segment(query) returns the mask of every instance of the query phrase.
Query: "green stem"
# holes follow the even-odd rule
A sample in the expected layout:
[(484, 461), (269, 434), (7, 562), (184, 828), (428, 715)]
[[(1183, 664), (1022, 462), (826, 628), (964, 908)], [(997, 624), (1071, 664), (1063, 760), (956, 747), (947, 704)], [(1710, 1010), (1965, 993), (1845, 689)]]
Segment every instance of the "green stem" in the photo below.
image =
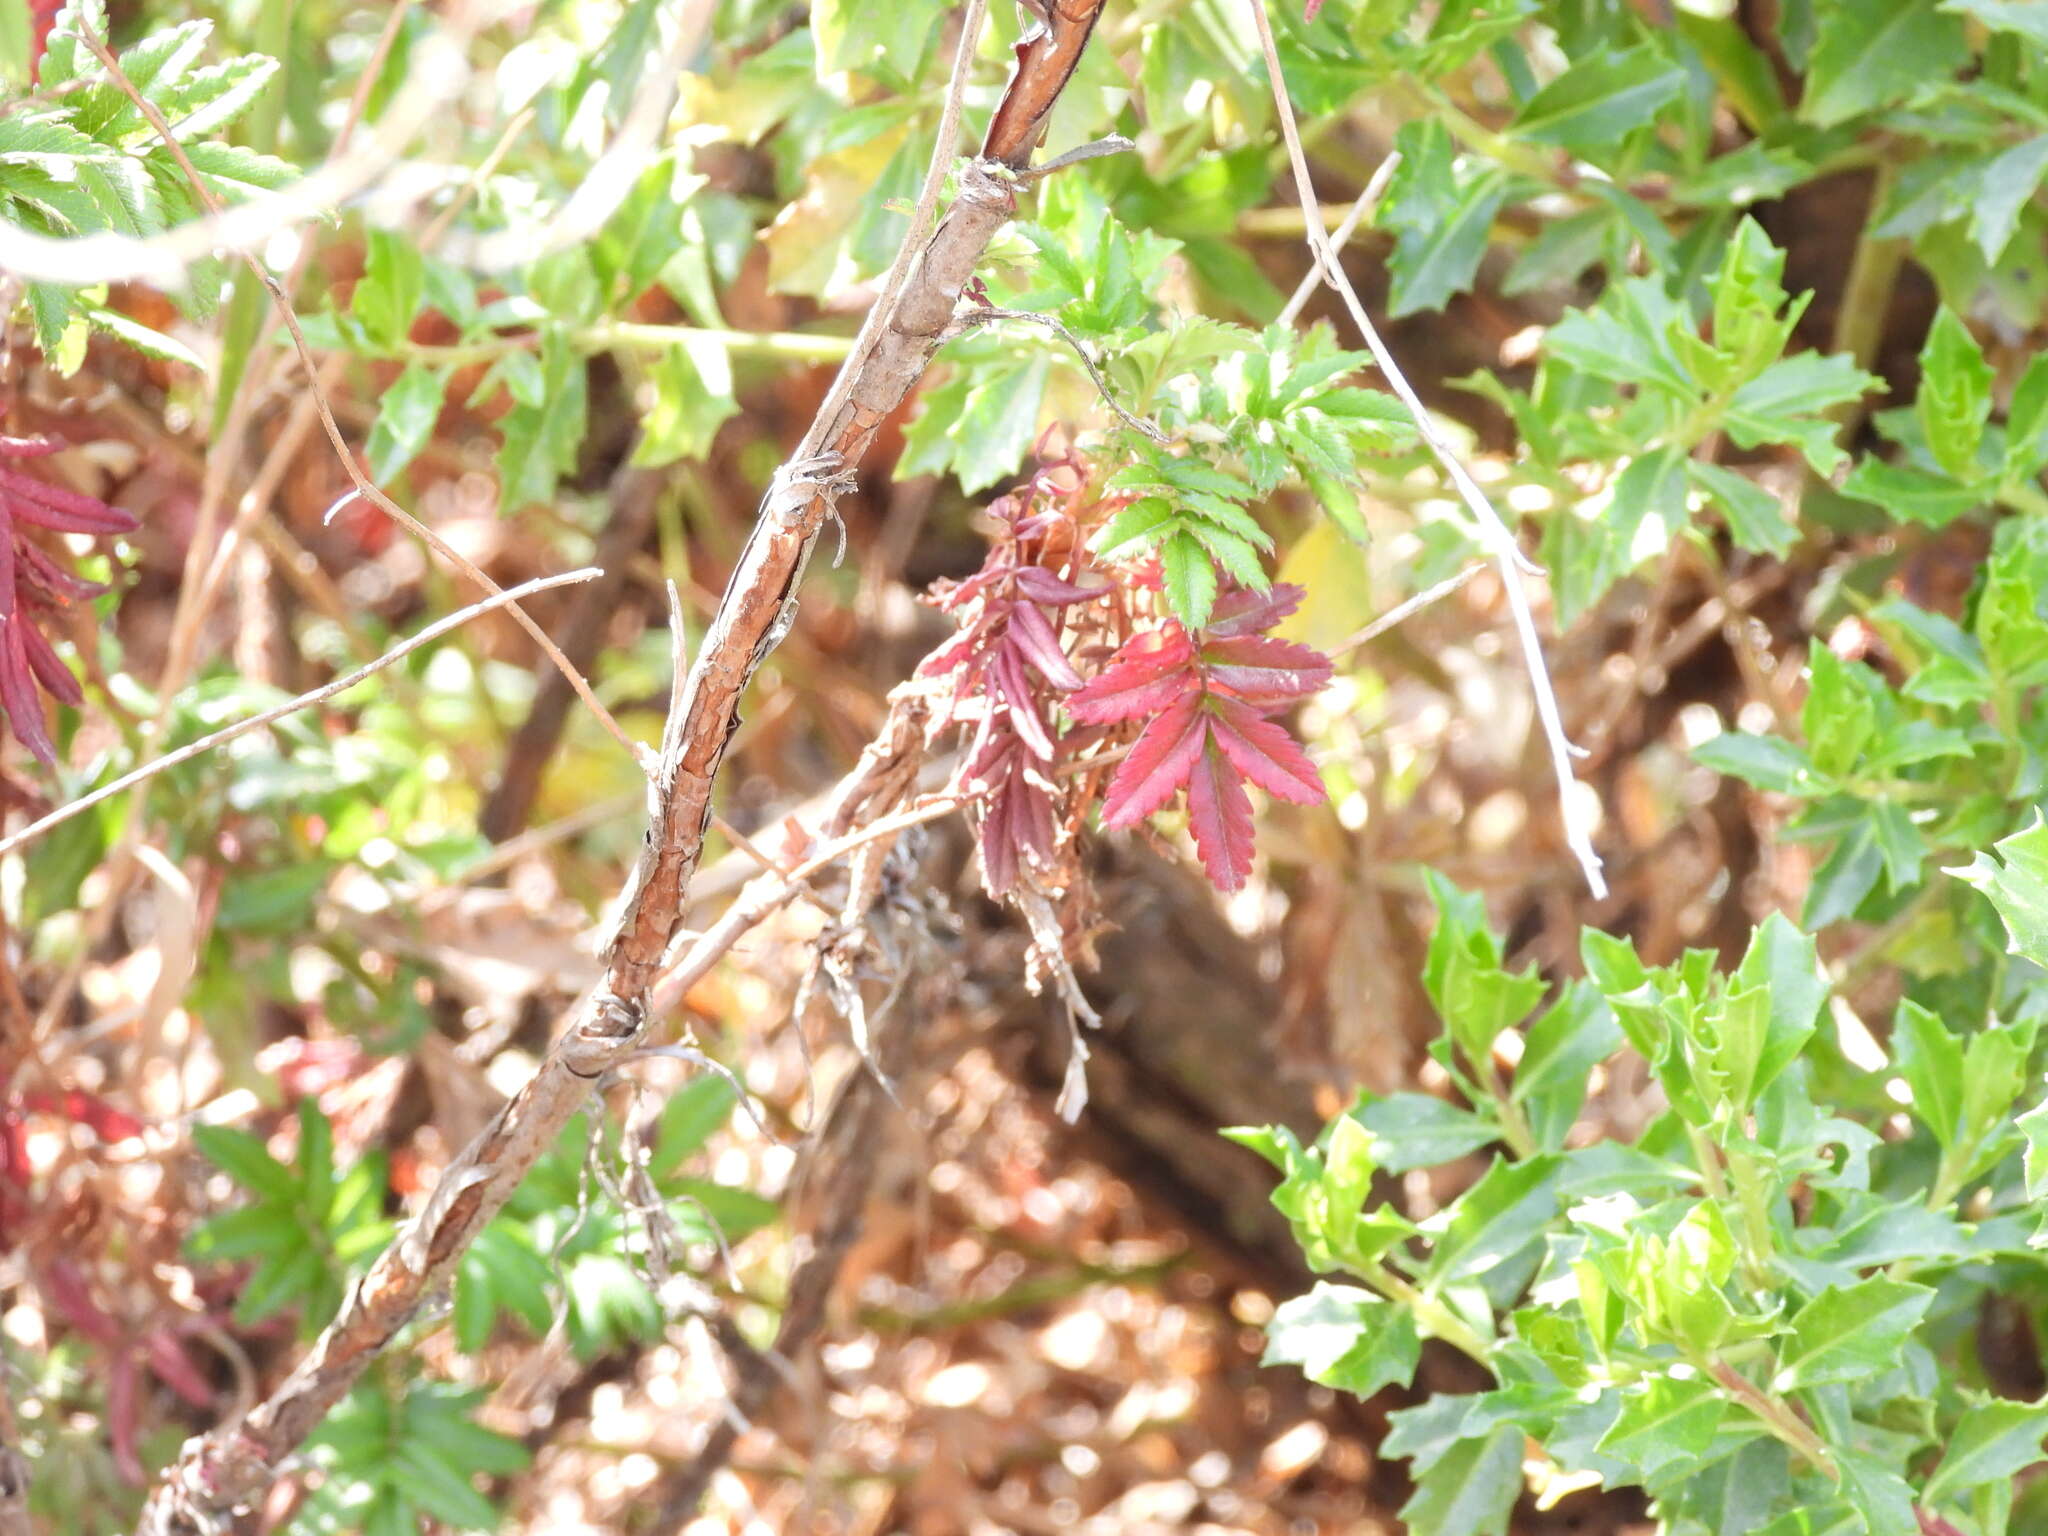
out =
[[(1889, 196), (1892, 174), (1890, 161), (1878, 160), (1873, 171), (1866, 222), (1855, 247), (1836, 318), (1832, 350), (1849, 354), (1859, 368), (1869, 371), (1882, 341), (1892, 295), (1906, 253), (1907, 241), (1898, 237), (1879, 238), (1872, 232)], [(1840, 427), (1839, 438), (1845, 441), (1855, 432), (1866, 408), (1860, 399), (1830, 408), (1828, 413)]]
[(1751, 1284), (1759, 1289), (1768, 1289), (1772, 1283), (1770, 1257), (1776, 1247), (1768, 1212), (1768, 1198), (1755, 1162), (1745, 1153), (1734, 1149), (1723, 1149), (1742, 1221), (1743, 1262)]
[(1826, 1447), (1810, 1427), (1787, 1402), (1762, 1390), (1719, 1357), (1706, 1362), (1707, 1371), (1721, 1388), (1757, 1417), (1773, 1435), (1799, 1454), (1832, 1481), (1839, 1482), (1841, 1475)]
[(1518, 1160), (1535, 1156), (1537, 1149), (1527, 1119), (1509, 1094), (1490, 1055), (1477, 1063), (1485, 1088), (1496, 1105), (1503, 1137)]
[(1372, 1288), (1409, 1311), (1423, 1332), (1453, 1346), (1491, 1372), (1492, 1345), (1446, 1306), (1426, 1294), (1377, 1259), (1348, 1267)]

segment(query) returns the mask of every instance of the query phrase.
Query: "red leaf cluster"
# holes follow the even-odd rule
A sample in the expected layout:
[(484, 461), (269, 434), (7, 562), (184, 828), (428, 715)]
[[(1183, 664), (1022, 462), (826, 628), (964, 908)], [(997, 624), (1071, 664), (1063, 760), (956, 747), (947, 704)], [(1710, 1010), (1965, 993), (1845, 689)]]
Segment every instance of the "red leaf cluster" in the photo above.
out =
[(104, 585), (86, 581), (62, 566), (26, 534), (26, 529), (101, 535), (131, 532), (139, 525), (133, 516), (85, 494), (45, 482), (7, 466), (7, 461), (47, 456), (66, 445), (51, 437), (20, 438), (0, 436), (0, 700), (16, 737), (45, 765), (54, 765), (55, 752), (36, 687), (74, 708), (84, 701), (78, 682), (38, 627), (32, 614), (104, 592)]
[(1109, 788), (1102, 816), (1105, 827), (1130, 826), (1167, 806), (1184, 787), (1195, 846), (1213, 882), (1223, 890), (1239, 889), (1250, 870), (1254, 838), (1247, 781), (1292, 804), (1318, 804), (1327, 796), (1320, 779), (1299, 743), (1269, 716), (1316, 693), (1330, 679), (1332, 663), (1316, 650), (1262, 634), (1294, 610), (1303, 594), (1300, 588), (1282, 583), (1264, 594), (1239, 589), (1218, 600), (1212, 622), (1195, 636), (1176, 623), (1134, 637), (1119, 650), (1107, 667), (1066, 702), (1076, 720), (1095, 725), (1146, 722)]
[[(975, 732), (966, 755), (965, 782), (983, 791), (979, 837), (985, 887), (999, 897), (1013, 885), (1022, 859), (1049, 866), (1056, 846), (1056, 786), (1049, 773), (1060, 748), (1041, 692), (1066, 693), (1083, 686), (1059, 638), (1060, 610), (1102, 596), (1111, 589), (1070, 581), (1039, 562), (1058, 550), (1072, 551), (1071, 522), (1063, 510), (1032, 511), (1029, 498), (1002, 497), (991, 509), (1005, 527), (980, 571), (933, 594), (935, 605), (962, 616), (960, 633), (921, 662), (918, 676), (950, 679), (956, 722), (974, 718)], [(1031, 487), (1034, 495), (1061, 500), (1077, 490), (1082, 480), (1074, 466), (1057, 462), (1042, 469)]]

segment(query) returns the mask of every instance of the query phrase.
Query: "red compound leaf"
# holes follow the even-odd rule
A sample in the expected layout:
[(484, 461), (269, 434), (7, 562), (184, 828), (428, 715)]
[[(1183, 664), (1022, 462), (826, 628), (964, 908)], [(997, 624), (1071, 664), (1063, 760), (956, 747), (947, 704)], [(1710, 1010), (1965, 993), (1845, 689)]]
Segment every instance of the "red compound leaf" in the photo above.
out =
[(1083, 724), (1145, 723), (1109, 785), (1101, 819), (1106, 827), (1127, 827), (1166, 807), (1183, 788), (1196, 849), (1212, 881), (1225, 891), (1240, 888), (1249, 872), (1254, 848), (1248, 781), (1283, 801), (1303, 805), (1321, 803), (1327, 791), (1299, 742), (1266, 714), (1315, 694), (1331, 677), (1331, 661), (1311, 648), (1257, 633), (1289, 614), (1300, 600), (1300, 588), (1278, 585), (1267, 594), (1233, 591), (1217, 601), (1218, 621), (1194, 639), (1177, 622), (1127, 641), (1103, 671), (1067, 700), (1068, 711)]

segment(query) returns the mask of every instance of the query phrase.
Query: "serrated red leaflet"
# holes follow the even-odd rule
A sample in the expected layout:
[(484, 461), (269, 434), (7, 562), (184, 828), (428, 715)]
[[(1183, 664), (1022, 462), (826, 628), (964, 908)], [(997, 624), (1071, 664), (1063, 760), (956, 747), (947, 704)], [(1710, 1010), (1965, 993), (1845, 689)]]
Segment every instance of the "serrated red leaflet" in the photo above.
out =
[[(86, 582), (59, 565), (24, 534), (24, 525), (65, 533), (100, 534), (132, 532), (139, 524), (131, 514), (82, 493), (0, 466), (0, 698), (16, 736), (40, 761), (53, 766), (56, 754), (44, 720), (37, 684), (64, 704), (76, 706), (83, 702), (82, 690), (35, 623), (35, 611), (107, 590), (103, 584)], [(65, 445), (61, 439), (0, 437), (0, 461), (44, 457)]]
[(1083, 723), (1100, 724), (1129, 720), (1158, 713), (1189, 690), (1188, 667), (1195, 655), (1193, 645), (1180, 625), (1170, 625), (1164, 630), (1141, 635), (1123, 645), (1106, 669), (1066, 701), (1069, 712)]
[(1235, 890), (1247, 877), (1254, 851), (1248, 781), (1289, 803), (1308, 805), (1326, 800), (1325, 788), (1301, 744), (1267, 713), (1310, 696), (1327, 683), (1333, 670), (1329, 659), (1308, 646), (1264, 636), (1256, 629), (1285, 617), (1299, 601), (1300, 589), (1286, 585), (1263, 595), (1236, 589), (1221, 595), (1215, 609), (1222, 619), (1193, 638), (1176, 622), (1125, 643), (1104, 671), (1066, 701), (1070, 714), (1085, 725), (1148, 720), (1110, 784), (1101, 819), (1105, 827), (1125, 827), (1166, 806), (1183, 786), (1187, 790), (1189, 823), (1203, 864), (1218, 887)]
[(1262, 593), (1240, 587), (1218, 597), (1204, 635), (1212, 639), (1248, 634), (1269, 629), (1294, 612), (1305, 596), (1305, 590), (1295, 583), (1278, 582)]
[(1212, 696), (1210, 728), (1216, 744), (1238, 772), (1277, 798), (1298, 805), (1320, 804), (1326, 797), (1326, 790), (1301, 746), (1283, 727), (1263, 717), (1245, 703)]
[(1208, 683), (1251, 702), (1263, 704), (1290, 703), (1308, 697), (1327, 684), (1333, 672), (1330, 660), (1307, 645), (1256, 635), (1237, 635), (1207, 642), (1202, 649)]
[(1186, 692), (1146, 727), (1119, 768), (1106, 797), (1102, 820), (1106, 827), (1129, 826), (1167, 805), (1186, 778), (1201, 754), (1208, 730), (1201, 711), (1202, 697), (1199, 692)]
[(1189, 824), (1198, 854), (1214, 885), (1228, 892), (1240, 888), (1251, 868), (1254, 842), (1250, 801), (1240, 780), (1214, 749), (1201, 752), (1188, 777)]

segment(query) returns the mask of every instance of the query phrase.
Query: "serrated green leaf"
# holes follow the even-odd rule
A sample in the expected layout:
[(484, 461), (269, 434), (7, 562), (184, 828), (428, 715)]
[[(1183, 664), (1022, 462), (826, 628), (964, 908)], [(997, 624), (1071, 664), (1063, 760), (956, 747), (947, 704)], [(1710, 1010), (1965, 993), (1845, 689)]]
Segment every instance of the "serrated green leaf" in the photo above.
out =
[(1965, 483), (1906, 464), (1893, 464), (1870, 455), (1858, 459), (1841, 487), (1843, 495), (1874, 504), (1894, 518), (1937, 530), (1985, 504), (1991, 489), (1980, 484)]
[(1799, 532), (1778, 497), (1739, 471), (1689, 458), (1685, 468), (1694, 487), (1708, 497), (1724, 516), (1731, 538), (1741, 549), (1783, 557), (1798, 542)]
[(193, 1141), (198, 1150), (245, 1188), (265, 1198), (291, 1205), (299, 1200), (301, 1190), (298, 1176), (270, 1154), (262, 1140), (250, 1133), (231, 1127), (201, 1125), (193, 1128)]
[(1919, 357), (1921, 380), (1915, 409), (1929, 448), (1938, 465), (1950, 475), (1966, 481), (1978, 476), (1977, 452), (1990, 411), (1993, 372), (1974, 337), (1952, 310), (1944, 306), (1937, 314)]
[(371, 477), (384, 484), (403, 470), (430, 440), (442, 409), (447, 378), (443, 370), (416, 362), (408, 367), (379, 399), (379, 411), (366, 446)]
[(1820, 414), (1832, 407), (1860, 399), (1877, 381), (1846, 356), (1802, 353), (1780, 360), (1740, 386), (1731, 397), (1722, 421), (1734, 442), (1747, 449), (1769, 443), (1786, 443), (1797, 447), (1819, 475), (1831, 474), (1846, 456), (1834, 440), (1835, 426)]
[(2031, 1201), (2039, 1201), (2048, 1196), (2048, 1100), (2018, 1116), (2014, 1126), (2023, 1136), (2026, 1147), (2023, 1168), (2026, 1196)]
[(1873, 1376), (1893, 1368), (1905, 1343), (1931, 1304), (1935, 1292), (1926, 1287), (1877, 1277), (1846, 1287), (1830, 1286), (1792, 1316), (1772, 1389), (1780, 1392)]
[(1900, 101), (1927, 82), (1948, 76), (1968, 58), (1968, 47), (1960, 20), (1937, 11), (1934, 0), (1838, 0), (1819, 12), (1819, 27), (1798, 112), (1801, 120), (1825, 127)]
[(2006, 150), (1983, 167), (1971, 208), (1970, 233), (1986, 263), (1996, 264), (2007, 249), (2018, 226), (2021, 211), (2033, 197), (2048, 170), (2048, 134), (2040, 134)]
[(1115, 515), (1095, 537), (1096, 553), (1106, 556), (1113, 555), (1134, 545), (1149, 547), (1160, 537), (1178, 526), (1178, 520), (1171, 504), (1160, 497), (1147, 497), (1131, 503)]
[(1320, 1281), (1309, 1294), (1287, 1301), (1277, 1309), (1267, 1329), (1267, 1346), (1261, 1364), (1297, 1364), (1311, 1380), (1364, 1398), (1388, 1385), (1409, 1385), (1419, 1360), (1420, 1342), (1410, 1313), (1364, 1289)]
[(1522, 1489), (1523, 1429), (1514, 1425), (1502, 1425), (1483, 1438), (1461, 1439), (1417, 1470), (1415, 1491), (1398, 1513), (1412, 1536), (1505, 1536), (1508, 1518)]
[(1165, 592), (1172, 612), (1190, 629), (1198, 629), (1207, 623), (1216, 596), (1218, 583), (1214, 565), (1204, 547), (1189, 534), (1176, 532), (1166, 539), (1159, 550)]
[(1933, 1506), (1986, 1483), (2003, 1482), (2042, 1459), (2043, 1440), (2048, 1437), (2048, 1403), (1989, 1401), (1967, 1409), (1946, 1439), (1941, 1461), (1927, 1481), (1923, 1494), (1924, 1502)]
[(194, 140), (227, 126), (250, 107), (279, 68), (278, 60), (255, 54), (242, 56), (194, 72), (158, 92), (156, 101), (179, 141)]
[(1669, 1468), (1695, 1460), (1711, 1445), (1727, 1411), (1727, 1403), (1712, 1384), (1696, 1377), (1681, 1380), (1657, 1375), (1620, 1395), (1621, 1411), (1597, 1446), (1602, 1452), (1630, 1464), (1644, 1480), (1655, 1478)]
[(954, 467), (963, 490), (971, 493), (986, 488), (1016, 471), (1038, 436), (1041, 407), (1050, 371), (1049, 359), (1040, 356), (976, 373), (959, 415), (946, 432), (955, 445)]
[(634, 464), (655, 466), (682, 459), (700, 459), (708, 453), (720, 427), (739, 412), (728, 348), (713, 339), (693, 337), (655, 360), (647, 375), (654, 388), (654, 400), (643, 418), (641, 438), (634, 453)]
[(237, 201), (264, 191), (281, 189), (299, 179), (300, 172), (287, 161), (240, 146), (213, 142), (198, 142), (184, 147), (186, 156), (210, 189), (227, 200)]
[(1390, 185), (1381, 223), (1396, 233), (1395, 249), (1388, 263), (1392, 276), (1388, 313), (1394, 317), (1441, 309), (1450, 297), (1469, 288), (1489, 242), (1493, 220), (1506, 196), (1506, 175), (1496, 168), (1480, 168), (1457, 154), (1446, 129), (1434, 117), (1403, 126), (1395, 140), (1404, 157)]
[(1997, 909), (2009, 936), (2009, 951), (2048, 968), (2048, 817), (2037, 811), (2032, 825), (1994, 844), (1992, 853), (1979, 852), (1967, 868), (1949, 871), (1981, 891)]
[(1586, 152), (1607, 151), (1631, 133), (1654, 124), (1658, 113), (1680, 93), (1685, 73), (1658, 49), (1646, 44), (1620, 51), (1603, 49), (1578, 60), (1523, 105), (1512, 127), (1518, 137), (1531, 141), (1556, 144)]

